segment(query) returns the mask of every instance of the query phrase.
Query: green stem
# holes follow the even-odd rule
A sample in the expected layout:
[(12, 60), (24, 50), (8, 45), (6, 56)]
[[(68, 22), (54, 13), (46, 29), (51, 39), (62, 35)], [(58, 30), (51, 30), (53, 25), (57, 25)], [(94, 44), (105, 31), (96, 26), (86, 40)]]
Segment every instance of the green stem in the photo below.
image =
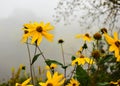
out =
[(46, 60), (46, 59), (40, 48), (37, 46), (37, 47), (41, 54), (44, 60), (45, 62)]
[[(27, 47), (29, 58), (30, 71), (32, 84), (34, 84), (33, 77), (32, 68), (31, 61), (31, 57), (30, 53), (29, 44), (27, 42)], [(28, 41), (28, 40), (27, 39), (27, 41)]]
[(70, 79), (71, 79), (73, 75), (76, 70), (77, 65), (75, 65), (74, 68), (71, 73)]
[[(32, 64), (33, 70), (34, 80), (33, 78), (34, 85), (36, 85), (36, 81), (35, 83), (36, 79), (35, 73), (34, 64)], [(34, 55), (35, 57), (37, 50), (37, 46), (35, 46), (35, 50)]]
[[(63, 64), (65, 67), (65, 62), (64, 51), (62, 43), (61, 42), (61, 47), (63, 60)], [(66, 67), (64, 70), (64, 75), (66, 79)]]

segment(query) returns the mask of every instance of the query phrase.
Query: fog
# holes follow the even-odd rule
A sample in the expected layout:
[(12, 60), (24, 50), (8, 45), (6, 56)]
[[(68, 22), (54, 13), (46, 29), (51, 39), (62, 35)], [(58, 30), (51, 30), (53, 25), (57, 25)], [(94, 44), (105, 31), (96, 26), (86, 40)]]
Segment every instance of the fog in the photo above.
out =
[[(51, 16), (54, 14), (54, 8), (56, 7), (58, 0), (35, 0), (3, 0), (5, 1), (1, 0), (0, 7), (1, 12), (0, 19), (0, 80), (5, 79), (10, 77), (11, 73), (11, 68), (13, 67), (18, 68), (20, 64), (25, 64), (23, 65), (27, 66), (27, 70), (29, 70), (29, 62), (28, 55), (27, 51), (26, 44), (20, 42), (23, 33), (21, 29), (22, 28), (24, 23), (27, 23), (37, 21), (37, 22), (44, 21), (45, 23), (50, 22), (55, 28), (51, 33), (55, 35), (54, 41), (53, 43), (49, 42), (45, 39), (42, 42), (40, 46), (41, 49), (46, 57), (47, 58), (55, 59), (61, 61), (62, 61), (61, 56), (62, 58), (60, 46), (58, 43), (58, 39), (62, 39), (65, 41), (63, 46), (64, 46), (65, 55), (66, 63), (67, 65), (70, 61), (71, 57), (80, 47), (80, 40), (74, 38), (75, 34), (82, 33), (86, 32), (79, 24), (75, 22), (70, 25), (65, 26), (63, 22), (58, 23), (56, 24), (53, 20), (55, 19)], [(44, 67), (45, 65), (42, 58), (39, 58), (35, 63), (35, 67), (38, 67), (39, 65)], [(32, 46), (32, 51), (34, 51), (34, 49)]]

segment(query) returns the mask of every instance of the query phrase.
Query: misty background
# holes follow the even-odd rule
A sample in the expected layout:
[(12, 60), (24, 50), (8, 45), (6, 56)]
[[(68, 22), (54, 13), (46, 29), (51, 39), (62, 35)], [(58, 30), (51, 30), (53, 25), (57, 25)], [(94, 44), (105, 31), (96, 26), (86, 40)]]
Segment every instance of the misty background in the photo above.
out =
[[(54, 9), (57, 5), (59, 1), (60, 0), (0, 0), (0, 12), (1, 10), (0, 19), (0, 80), (8, 78), (10, 78), (11, 72), (11, 68), (13, 67), (18, 68), (20, 64), (22, 64), (28, 67), (27, 70), (29, 70), (29, 62), (27, 50), (26, 45), (20, 41), (22, 37), (23, 31), (20, 29), (22, 28), (24, 23), (34, 22), (36, 21), (37, 22), (44, 21), (45, 23), (50, 22), (55, 28), (52, 32), (54, 35), (55, 36), (54, 41), (53, 43), (49, 42), (45, 39), (42, 42), (40, 46), (41, 49), (46, 57), (46, 58), (50, 58), (62, 61), (61, 56), (62, 58), (60, 46), (57, 41), (62, 38), (65, 42), (64, 43), (64, 48), (65, 54), (66, 64), (70, 63), (71, 56), (80, 48), (80, 40), (74, 38), (76, 34), (81, 33), (85, 33), (86, 31), (76, 22), (73, 23), (69, 25), (65, 26), (63, 22), (57, 23), (54, 22), (54, 18), (53, 16), (55, 12), (54, 13)], [(42, 58), (39, 58), (35, 63), (35, 67), (42, 66), (44, 67), (45, 63), (43, 63)], [(92, 33), (93, 33), (98, 30), (93, 28)]]

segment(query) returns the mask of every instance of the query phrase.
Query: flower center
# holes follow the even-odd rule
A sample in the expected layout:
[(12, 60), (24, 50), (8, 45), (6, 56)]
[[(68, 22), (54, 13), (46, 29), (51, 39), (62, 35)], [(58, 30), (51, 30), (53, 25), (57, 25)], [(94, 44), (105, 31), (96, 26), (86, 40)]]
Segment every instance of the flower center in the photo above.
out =
[(26, 30), (25, 29), (24, 34), (27, 34), (29, 32)]
[(41, 32), (43, 31), (42, 27), (40, 26), (39, 25), (36, 29), (36, 31)]
[(51, 67), (51, 69), (54, 69), (54, 67)]
[(84, 35), (87, 36), (89, 39), (90, 37), (88, 33), (87, 33)]
[(118, 80), (118, 85), (120, 85), (120, 80)]
[(76, 84), (74, 82), (72, 86), (76, 86)]
[(120, 47), (120, 42), (118, 41), (116, 41), (115, 44), (119, 49)]
[(49, 83), (45, 86), (53, 86), (53, 84), (51, 83)]
[(84, 58), (83, 54), (82, 56), (81, 54), (80, 58)]

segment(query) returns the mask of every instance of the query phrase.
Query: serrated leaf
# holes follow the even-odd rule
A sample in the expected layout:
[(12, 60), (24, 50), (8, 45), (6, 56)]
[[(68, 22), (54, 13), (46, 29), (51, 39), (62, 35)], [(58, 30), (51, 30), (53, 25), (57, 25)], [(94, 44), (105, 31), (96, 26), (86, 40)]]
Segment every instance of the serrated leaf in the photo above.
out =
[(38, 54), (37, 54), (33, 57), (31, 65), (35, 62), (42, 53)]

